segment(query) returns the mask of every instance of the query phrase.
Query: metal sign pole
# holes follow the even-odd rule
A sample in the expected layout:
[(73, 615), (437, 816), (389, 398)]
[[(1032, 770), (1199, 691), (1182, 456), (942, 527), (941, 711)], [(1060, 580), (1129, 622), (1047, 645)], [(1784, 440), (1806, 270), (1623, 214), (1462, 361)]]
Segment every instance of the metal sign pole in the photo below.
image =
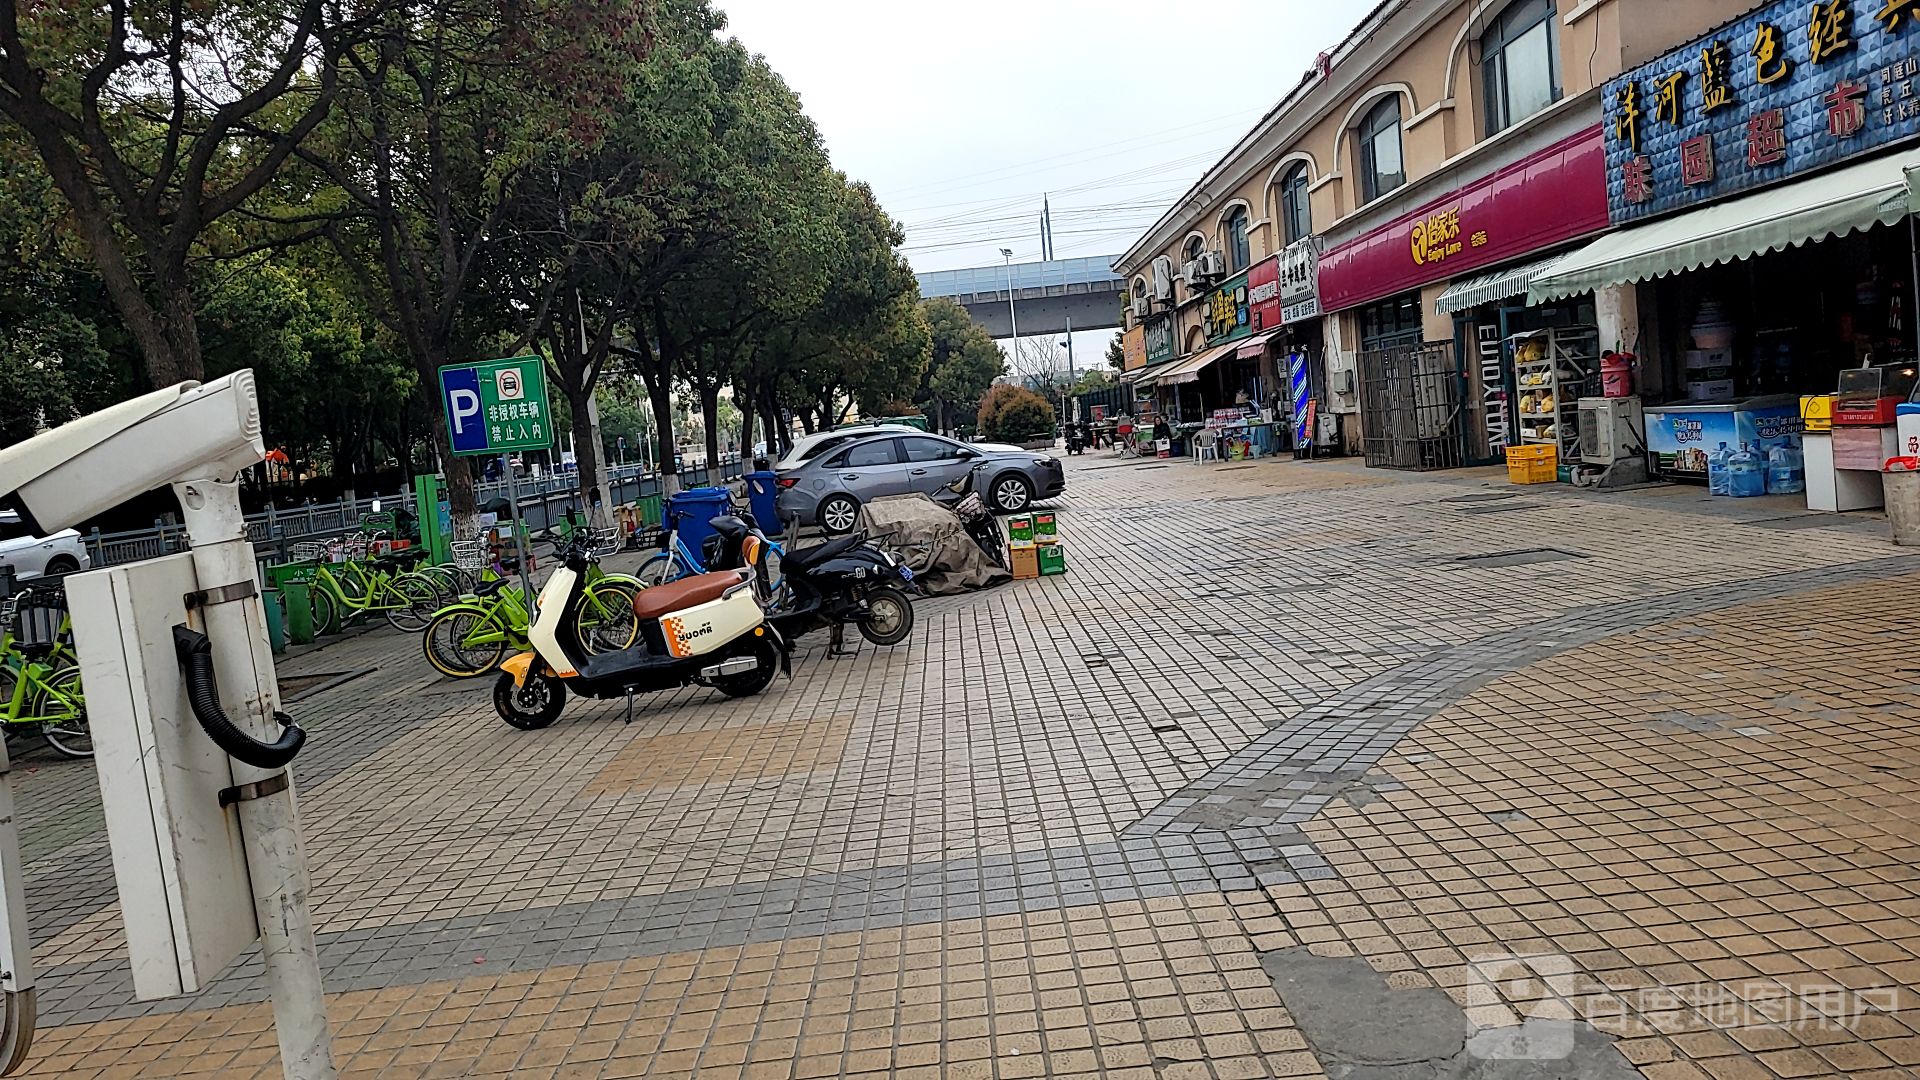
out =
[(514, 468), (509, 455), (503, 454), (501, 458), (506, 482), (506, 491), (510, 509), (510, 523), (518, 561), (518, 571), (528, 612), (533, 612), (535, 598), (530, 582), (528, 567), (528, 553), (524, 538), (520, 506), (518, 499)]

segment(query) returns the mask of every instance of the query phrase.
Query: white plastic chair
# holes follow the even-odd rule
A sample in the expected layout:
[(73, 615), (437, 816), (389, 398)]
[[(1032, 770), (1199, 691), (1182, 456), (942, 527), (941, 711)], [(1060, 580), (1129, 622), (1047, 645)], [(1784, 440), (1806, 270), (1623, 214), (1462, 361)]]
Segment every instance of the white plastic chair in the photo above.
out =
[(1216, 431), (1203, 428), (1195, 433), (1192, 440), (1195, 449), (1194, 458), (1196, 463), (1219, 460), (1219, 452), (1218, 448), (1219, 436)]

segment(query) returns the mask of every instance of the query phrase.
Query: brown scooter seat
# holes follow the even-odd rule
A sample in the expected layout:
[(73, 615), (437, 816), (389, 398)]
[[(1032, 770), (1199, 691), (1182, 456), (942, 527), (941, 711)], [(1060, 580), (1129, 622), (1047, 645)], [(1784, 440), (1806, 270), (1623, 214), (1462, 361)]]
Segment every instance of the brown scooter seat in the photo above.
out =
[(634, 612), (639, 619), (650, 620), (681, 610), (719, 599), (726, 590), (742, 582), (741, 574), (733, 571), (722, 571), (693, 576), (643, 589), (636, 594), (633, 603)]

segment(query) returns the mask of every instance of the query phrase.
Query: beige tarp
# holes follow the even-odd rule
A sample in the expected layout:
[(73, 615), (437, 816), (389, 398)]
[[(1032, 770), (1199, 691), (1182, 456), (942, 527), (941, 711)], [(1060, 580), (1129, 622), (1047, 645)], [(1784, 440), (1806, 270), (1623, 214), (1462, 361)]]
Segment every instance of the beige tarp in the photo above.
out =
[(916, 582), (928, 594), (940, 595), (964, 592), (1006, 580), (1010, 575), (992, 563), (969, 536), (957, 514), (926, 495), (919, 493), (875, 499), (862, 507), (857, 527), (872, 539), (900, 555), (914, 573)]

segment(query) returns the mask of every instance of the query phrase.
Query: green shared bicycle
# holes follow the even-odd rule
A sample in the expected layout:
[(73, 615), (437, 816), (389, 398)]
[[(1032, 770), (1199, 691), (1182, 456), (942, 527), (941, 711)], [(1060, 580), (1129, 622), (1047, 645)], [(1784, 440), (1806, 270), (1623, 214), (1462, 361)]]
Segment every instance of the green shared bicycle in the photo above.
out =
[(423, 630), (443, 599), (441, 587), (420, 573), (402, 570), (399, 563), (381, 556), (368, 559), (351, 559), (342, 563), (321, 563), (314, 572), (310, 587), (314, 629), (318, 634), (336, 634), (350, 622), (377, 612), (397, 629), (412, 632)]
[(0, 631), (0, 720), (6, 735), (36, 731), (55, 752), (74, 759), (94, 756), (77, 657), (73, 650), (70, 618), (66, 612), (64, 590), (27, 588), (0, 605), (0, 621), (4, 621), (4, 631)]
[[(492, 578), (480, 582), (472, 595), (433, 613), (423, 635), (423, 650), (429, 663), (443, 674), (458, 678), (475, 677), (492, 671), (509, 655), (527, 650), (530, 614), (520, 589), (507, 576), (509, 568), (497, 563), (486, 571)], [(614, 651), (631, 646), (639, 633), (633, 610), (633, 599), (642, 586), (632, 577), (605, 573), (592, 554), (592, 538), (576, 537), (570, 544), (581, 547), (589, 559), (588, 582), (571, 629), (584, 651), (590, 654)]]

